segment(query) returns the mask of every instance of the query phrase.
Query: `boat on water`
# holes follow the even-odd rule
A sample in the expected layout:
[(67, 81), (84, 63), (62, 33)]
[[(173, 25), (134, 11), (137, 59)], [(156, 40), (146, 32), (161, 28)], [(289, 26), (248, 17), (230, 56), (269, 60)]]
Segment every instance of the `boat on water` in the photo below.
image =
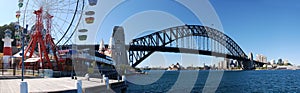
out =
[(279, 70), (300, 70), (300, 68), (296, 66), (278, 66), (274, 69)]
[(113, 61), (111, 57), (104, 54), (100, 53), (97, 51), (91, 51), (87, 49), (82, 49), (84, 50), (69, 50), (69, 53), (67, 53), (66, 58), (71, 58), (73, 62), (72, 61), (75, 73), (78, 76), (83, 76), (87, 73), (89, 73), (90, 77), (102, 77), (103, 74), (111, 79), (117, 79), (118, 75), (118, 74), (115, 68), (116, 63)]

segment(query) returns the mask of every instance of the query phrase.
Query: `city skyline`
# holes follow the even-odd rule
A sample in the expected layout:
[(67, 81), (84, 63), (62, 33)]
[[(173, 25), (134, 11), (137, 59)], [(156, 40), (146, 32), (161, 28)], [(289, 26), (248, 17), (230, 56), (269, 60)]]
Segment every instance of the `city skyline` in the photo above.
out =
[[(224, 1), (220, 0), (209, 0), (220, 20), (222, 24), (222, 27), (216, 27), (223, 29), (225, 34), (229, 35), (233, 40), (237, 42), (246, 53), (247, 54), (251, 52), (255, 55), (258, 54), (262, 54), (268, 57), (268, 61), (273, 59), (277, 61), (279, 59), (287, 59), (292, 63), (298, 65), (300, 64), (300, 59), (298, 56), (300, 52), (297, 48), (300, 44), (296, 41), (300, 39), (297, 35), (299, 34), (298, 27), (299, 27), (298, 22), (300, 22), (300, 13), (296, 10), (300, 9), (297, 5), (300, 1), (294, 0), (288, 0), (284, 2), (277, 0), (250, 0), (252, 1), (228, 0)], [(113, 15), (105, 20), (110, 21), (106, 26), (104, 23), (104, 27), (100, 29), (100, 33), (102, 32), (108, 35), (100, 36), (95, 40), (91, 42), (99, 44), (102, 37), (107, 44), (111, 35), (113, 26), (123, 24), (122, 20), (123, 20), (130, 16), (118, 16), (111, 14)], [(17, 0), (13, 0), (11, 1), (6, 1), (5, 5), (1, 5), (1, 11), (5, 12), (2, 16), (0, 24), (2, 25), (17, 21), (15, 17), (15, 11), (17, 11)], [(164, 10), (163, 6), (170, 3), (172, 1), (164, 1), (159, 3), (156, 8), (151, 8), (151, 6), (155, 5), (157, 1), (153, 1), (145, 0), (146, 1), (132, 2), (128, 2), (131, 4), (136, 4), (136, 6), (128, 6), (128, 9), (122, 9), (125, 10), (131, 9), (134, 7), (141, 7), (141, 10)], [(178, 23), (178, 20), (163, 27), (163, 29), (170, 27), (170, 25), (197, 24), (202, 24), (198, 20), (194, 20), (190, 12), (184, 12), (188, 14), (178, 14), (179, 18), (184, 21)], [(181, 59), (180, 54), (164, 53), (155, 53), (159, 55), (165, 55), (169, 62), (167, 62), (166, 66), (170, 64), (175, 63)], [(179, 11), (183, 12), (187, 9), (181, 6), (176, 6), (175, 7), (176, 3), (171, 3), (174, 7), (179, 9), (165, 11), (171, 13)], [(154, 28), (146, 30), (146, 33), (150, 33), (154, 31), (162, 30), (162, 28)], [(156, 12), (158, 15), (161, 14), (157, 19), (165, 19), (166, 14)], [(119, 14), (129, 15), (125, 13), (129, 11), (121, 11), (121, 8)], [(202, 59), (206, 61), (210, 61), (212, 59), (204, 59)], [(126, 30), (126, 26), (124, 31), (131, 31), (132, 29)], [(201, 66), (204, 63), (196, 63)], [(146, 2), (149, 5), (145, 5)], [(187, 55), (190, 56), (195, 56), (193, 55)], [(178, 57), (173, 59), (173, 57)], [(168, 60), (171, 58), (172, 60)]]

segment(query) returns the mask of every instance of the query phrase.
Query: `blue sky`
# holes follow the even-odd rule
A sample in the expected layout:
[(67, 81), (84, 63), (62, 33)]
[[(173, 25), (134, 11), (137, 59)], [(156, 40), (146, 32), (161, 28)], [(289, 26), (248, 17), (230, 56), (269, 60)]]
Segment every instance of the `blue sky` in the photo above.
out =
[(16, 12), (18, 8), (17, 4), (18, 6), (18, 0), (7, 0), (4, 2), (3, 0), (2, 3), (0, 3), (1, 16), (0, 21), (0, 25), (9, 24), (9, 23), (17, 20), (15, 17), (15, 12)]
[(211, 0), (211, 2), (218, 14), (223, 25), (225, 33), (235, 40), (242, 48), (246, 52), (252, 52), (255, 54), (262, 54), (267, 56), (268, 60), (273, 59), (279, 59), (277, 58), (287, 59), (291, 62), (295, 64), (300, 64), (300, 60), (299, 56), (300, 54), (299, 45), (300, 36), (299, 38), (300, 17), (299, 19), (300, 14), (299, 10), (300, 10), (299, 0)]
[[(277, 61), (279, 58), (286, 59), (295, 64), (300, 64), (299, 52), (298, 48), (299, 44), (297, 41), (300, 40), (299, 35), (300, 20), (299, 15), (300, 17), (300, 4), (299, 6), (300, 1), (294, 0), (233, 0), (209, 0), (214, 8), (222, 24), (225, 33), (237, 42), (246, 53), (253, 52), (255, 57), (256, 54), (262, 54), (268, 57), (268, 61), (269, 60), (273, 59)], [(155, 9), (164, 10), (168, 5), (173, 7), (168, 1), (159, 1), (162, 3), (155, 5), (153, 5), (147, 1), (132, 2), (135, 5), (131, 7), (129, 6), (121, 11), (117, 11), (116, 15), (120, 15), (114, 19), (115, 21), (110, 20), (106, 25), (115, 24), (121, 24), (122, 18), (124, 18), (122, 14), (126, 15), (131, 14), (132, 10), (136, 11), (139, 10)], [(172, 13), (174, 11), (179, 13), (179, 19), (183, 20), (184, 23), (189, 24), (202, 24), (198, 21), (192, 19), (195, 19), (192, 14), (187, 13), (183, 8), (177, 7), (166, 12)], [(157, 53), (157, 55), (166, 55), (167, 59), (174, 59), (172, 60), (168, 60), (167, 64), (174, 63), (180, 59), (177, 54), (161, 53)], [(190, 64), (203, 65), (203, 61), (199, 62)], [(144, 65), (151, 65), (151, 61), (150, 63), (145, 62)], [(110, 17), (114, 18), (113, 13)], [(112, 25), (111, 27), (106, 30), (112, 29)], [(121, 20), (115, 19), (117, 18), (121, 18)], [(153, 59), (157, 59), (154, 56)], [(201, 60), (206, 58), (200, 58)], [(150, 19), (154, 18), (149, 17)]]
[[(300, 34), (299, 28), (300, 26), (300, 9), (299, 0), (209, 0), (216, 12), (222, 24), (224, 32), (240, 45), (241, 48), (247, 53), (252, 52), (255, 54), (262, 54), (267, 56), (269, 60), (273, 59), (278, 60), (278, 58), (287, 59), (294, 64), (300, 65), (300, 57), (299, 59), (300, 51), (298, 48), (300, 45), (297, 41), (300, 40), (299, 34)], [(168, 18), (172, 19), (170, 15), (175, 15), (179, 21), (174, 21), (174, 24), (202, 24), (198, 20), (194, 20), (196, 17), (189, 11), (185, 8), (177, 4), (166, 0), (162, 1), (156, 0), (147, 0), (143, 1), (137, 0), (137, 2), (133, 2), (132, 0), (128, 3), (124, 3), (130, 5), (125, 7), (119, 6), (121, 9), (117, 9), (118, 7), (109, 15), (100, 29), (100, 34), (104, 34), (106, 35), (97, 36), (97, 41), (102, 38), (108, 43), (109, 37), (111, 34), (111, 30), (114, 25), (120, 25), (124, 24), (127, 25), (123, 21), (131, 15), (135, 13), (134, 11), (155, 10), (163, 11), (162, 16), (155, 18), (156, 21), (161, 21), (158, 19), (163, 19)], [(0, 25), (7, 24), (13, 21), (16, 21), (15, 14), (16, 9), (17, 11), (17, 0), (8, 0), (4, 3), (0, 3), (0, 7), (1, 11)], [(155, 53), (152, 57), (148, 59), (141, 65), (152, 65), (156, 63), (162, 63), (155, 59), (162, 57), (161, 55), (167, 59), (167, 63), (164, 65), (168, 65), (176, 62), (177, 61), (181, 60), (180, 55), (176, 54), (168, 53)], [(160, 27), (146, 30), (149, 32), (157, 30), (162, 30), (164, 27)], [(204, 61), (193, 63), (185, 65), (198, 65), (202, 66)], [(210, 59), (204, 58), (201, 55), (200, 60), (210, 61)], [(169, 28), (167, 23), (165, 28)], [(194, 55), (186, 55), (189, 56), (196, 56)], [(161, 3), (156, 3), (159, 1)], [(173, 23), (168, 24), (173, 25)], [(149, 61), (153, 61), (152, 63)], [(181, 21), (182, 23), (178, 22)]]

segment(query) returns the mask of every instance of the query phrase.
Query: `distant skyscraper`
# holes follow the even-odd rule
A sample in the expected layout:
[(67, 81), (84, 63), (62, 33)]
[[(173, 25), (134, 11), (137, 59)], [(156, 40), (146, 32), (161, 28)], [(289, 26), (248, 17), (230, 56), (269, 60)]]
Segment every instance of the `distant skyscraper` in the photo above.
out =
[(230, 66), (230, 59), (225, 59), (224, 64), (224, 69), (228, 69)]
[(230, 66), (230, 60), (228, 59), (223, 60), (225, 61), (220, 61), (218, 64), (218, 69), (227, 70)]
[(276, 61), (274, 59), (270, 61), (271, 66), (272, 65), (276, 64)]
[(261, 54), (257, 54), (259, 55), (256, 55), (256, 61), (263, 62), (263, 63), (267, 63), (267, 57)]
[(283, 65), (282, 59), (278, 59), (278, 60), (277, 64), (282, 65)]
[(227, 60), (223, 61), (223, 69), (227, 69), (227, 61), (225, 61)]
[(224, 61), (220, 61), (222, 62), (219, 62), (219, 64), (218, 68), (222, 70), (223, 68), (224, 70)]
[(288, 60), (284, 60), (283, 63), (284, 65), (288, 65), (289, 63), (289, 61)]
[(218, 62), (217, 67), (217, 68), (219, 71), (221, 67), (220, 63), (222, 62)]

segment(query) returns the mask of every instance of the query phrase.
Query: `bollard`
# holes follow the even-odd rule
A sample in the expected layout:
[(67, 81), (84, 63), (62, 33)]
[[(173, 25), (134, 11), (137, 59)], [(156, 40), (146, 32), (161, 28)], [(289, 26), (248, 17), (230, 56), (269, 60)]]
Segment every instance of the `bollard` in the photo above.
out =
[(126, 81), (126, 79), (125, 75), (122, 75), (122, 81)]
[(122, 75), (122, 80), (126, 86), (126, 76), (124, 75)]
[(125, 85), (126, 83), (126, 76), (124, 75), (122, 75), (122, 80), (124, 83)]
[(76, 83), (77, 93), (82, 93), (82, 81), (81, 80), (77, 80)]
[(105, 82), (105, 83), (107, 87), (107, 89), (110, 89), (109, 85), (109, 81), (108, 77), (106, 77), (104, 78)]
[(85, 76), (85, 79), (89, 81), (90, 79), (88, 72)]
[(105, 75), (102, 75), (102, 78), (101, 83), (105, 82), (104, 81)]
[(28, 93), (28, 87), (27, 82), (23, 81), (21, 81), (20, 86), (20, 93)]

